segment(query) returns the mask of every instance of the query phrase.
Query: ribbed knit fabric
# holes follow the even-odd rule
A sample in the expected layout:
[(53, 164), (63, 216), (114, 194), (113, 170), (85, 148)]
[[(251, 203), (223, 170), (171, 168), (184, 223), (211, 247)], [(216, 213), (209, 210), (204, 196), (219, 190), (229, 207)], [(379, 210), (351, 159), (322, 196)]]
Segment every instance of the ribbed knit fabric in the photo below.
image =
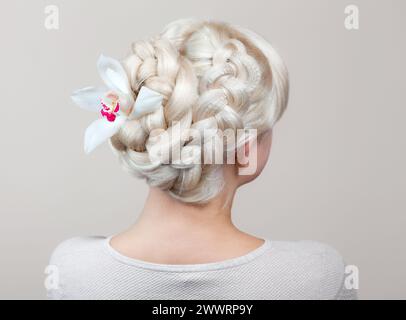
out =
[(221, 299), (356, 299), (355, 290), (347, 290), (344, 285), (344, 271), (345, 265), (342, 258), (333, 248), (317, 242), (309, 241), (286, 242), (265, 240), (262, 246), (243, 256), (214, 263), (183, 265), (168, 265), (151, 263), (130, 258), (122, 255), (110, 246), (110, 237), (79, 237), (64, 241), (54, 250), (49, 263), (57, 267), (59, 279), (58, 287), (47, 291), (48, 297), (54, 299)]

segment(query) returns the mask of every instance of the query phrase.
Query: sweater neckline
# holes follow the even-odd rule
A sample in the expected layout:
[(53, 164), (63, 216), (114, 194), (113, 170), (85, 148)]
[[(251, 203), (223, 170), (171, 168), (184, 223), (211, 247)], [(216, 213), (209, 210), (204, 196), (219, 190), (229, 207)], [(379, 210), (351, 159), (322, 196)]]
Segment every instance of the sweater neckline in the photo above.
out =
[(202, 272), (206, 271), (226, 269), (239, 266), (247, 263), (262, 255), (270, 249), (273, 243), (268, 239), (262, 239), (264, 242), (260, 246), (244, 255), (216, 262), (203, 263), (197, 264), (163, 264), (155, 263), (133, 258), (124, 255), (115, 249), (110, 245), (110, 241), (113, 235), (104, 238), (104, 249), (116, 260), (124, 264), (150, 270), (168, 272)]

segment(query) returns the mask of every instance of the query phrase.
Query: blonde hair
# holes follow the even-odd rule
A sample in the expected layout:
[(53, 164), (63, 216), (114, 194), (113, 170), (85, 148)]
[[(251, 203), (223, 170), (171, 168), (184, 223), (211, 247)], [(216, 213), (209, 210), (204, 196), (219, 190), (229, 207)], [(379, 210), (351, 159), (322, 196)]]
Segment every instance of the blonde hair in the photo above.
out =
[[(221, 22), (201, 21), (186, 19), (170, 23), (160, 35), (149, 40), (135, 42), (132, 47), (132, 52), (123, 62), (133, 90), (137, 94), (143, 85), (160, 93), (164, 96), (163, 108), (141, 118), (128, 121), (110, 141), (124, 167), (130, 172), (145, 179), (149, 185), (165, 190), (176, 198), (188, 203), (199, 203), (206, 202), (217, 195), (221, 190), (224, 183), (220, 164), (198, 164), (160, 163), (152, 162), (149, 155), (154, 145), (161, 142), (150, 133), (157, 128), (177, 135), (172, 128), (174, 123), (179, 123), (181, 131), (192, 128), (200, 130), (207, 129), (257, 129), (259, 134), (272, 127), (281, 116), (286, 108), (288, 96), (288, 74), (284, 64), (279, 56), (269, 43), (253, 32), (242, 28)], [(180, 148), (191, 148), (199, 156), (208, 151), (203, 143), (181, 138), (170, 142), (163, 148), (172, 149), (180, 140)]]

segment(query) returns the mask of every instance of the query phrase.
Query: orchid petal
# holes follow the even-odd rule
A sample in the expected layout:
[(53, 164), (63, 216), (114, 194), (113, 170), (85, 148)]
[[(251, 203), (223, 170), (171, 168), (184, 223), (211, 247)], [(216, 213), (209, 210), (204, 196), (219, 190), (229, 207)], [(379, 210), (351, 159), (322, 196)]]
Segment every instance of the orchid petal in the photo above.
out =
[(87, 154), (94, 150), (98, 146), (104, 142), (117, 133), (124, 123), (127, 118), (123, 116), (118, 116), (115, 120), (111, 122), (104, 118), (97, 120), (90, 124), (90, 125), (86, 130), (85, 134), (85, 138), (84, 149)]
[(153, 90), (143, 86), (140, 90), (136, 99), (132, 112), (130, 116), (132, 118), (138, 118), (142, 116), (153, 112), (162, 107), (163, 95)]
[(105, 83), (111, 90), (115, 90), (128, 95), (132, 96), (132, 92), (126, 71), (124, 69), (121, 63), (113, 58), (102, 55), (98, 58), (97, 66), (100, 76)]
[(75, 104), (84, 109), (90, 111), (99, 112), (101, 108), (100, 100), (102, 96), (106, 93), (107, 89), (106, 88), (87, 87), (77, 90), (72, 93), (71, 98)]

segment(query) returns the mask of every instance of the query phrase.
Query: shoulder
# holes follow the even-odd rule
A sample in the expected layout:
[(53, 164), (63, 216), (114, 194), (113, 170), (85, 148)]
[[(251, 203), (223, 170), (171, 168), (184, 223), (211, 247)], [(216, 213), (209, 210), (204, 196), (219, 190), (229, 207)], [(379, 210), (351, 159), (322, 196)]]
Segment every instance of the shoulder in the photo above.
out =
[(344, 267), (344, 260), (340, 253), (336, 249), (331, 246), (327, 244), (315, 241), (305, 240), (300, 241), (273, 241), (272, 247), (277, 254), (285, 255), (289, 256), (293, 259), (301, 259), (306, 258), (314, 260), (316, 262), (326, 264), (326, 266), (331, 267), (338, 270), (342, 270)]
[(48, 298), (55, 299), (63, 299), (66, 291), (68, 291), (72, 284), (78, 283), (84, 278), (88, 278), (91, 274), (92, 266), (100, 262), (101, 258), (103, 255), (103, 245), (106, 238), (99, 236), (91, 236), (87, 237), (76, 237), (65, 240), (56, 246), (54, 250), (52, 251), (46, 271), (47, 276), (45, 281)]
[(50, 260), (50, 264), (58, 262), (63, 259), (70, 257), (74, 255), (79, 255), (85, 253), (91, 252), (98, 248), (106, 238), (102, 236), (88, 236), (86, 237), (76, 237), (65, 240), (58, 244), (51, 254)]
[(306, 292), (311, 292), (316, 299), (338, 299), (342, 295), (344, 288), (346, 264), (341, 254), (336, 249), (329, 245), (324, 243), (313, 241), (304, 240), (302, 241), (274, 241), (272, 253), (277, 260), (282, 261), (285, 265), (285, 269), (289, 275), (299, 281), (306, 288)]

